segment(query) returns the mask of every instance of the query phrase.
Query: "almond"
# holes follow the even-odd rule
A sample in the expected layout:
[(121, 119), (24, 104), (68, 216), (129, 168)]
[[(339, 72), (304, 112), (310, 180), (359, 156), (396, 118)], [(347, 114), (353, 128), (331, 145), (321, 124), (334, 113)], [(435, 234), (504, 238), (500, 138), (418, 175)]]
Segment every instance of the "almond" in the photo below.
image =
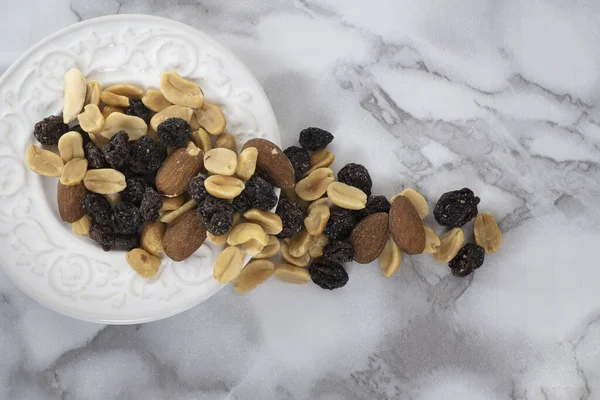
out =
[(272, 184), (277, 187), (284, 189), (290, 189), (294, 187), (295, 183), (295, 175), (293, 167), (288, 158), (278, 146), (267, 140), (259, 138), (248, 140), (244, 145), (242, 150), (251, 147), (256, 147), (258, 154), (256, 164), (256, 172)]
[(397, 196), (392, 203), (389, 214), (389, 224), (391, 236), (400, 249), (409, 254), (420, 254), (424, 251), (426, 242), (425, 230), (420, 216), (417, 210), (410, 200), (404, 196)]
[(57, 202), (60, 216), (63, 221), (69, 223), (73, 223), (81, 219), (85, 215), (83, 208), (82, 201), (87, 191), (83, 183), (69, 186), (59, 183), (57, 193)]
[(351, 242), (354, 249), (354, 260), (361, 264), (367, 264), (375, 260), (380, 255), (384, 248), (388, 237), (388, 230), (389, 218), (386, 213), (375, 213), (363, 219), (360, 223), (356, 225), (351, 234)]
[(164, 162), (159, 169), (156, 176), (156, 187), (160, 192), (169, 196), (177, 196), (185, 192), (188, 186), (190, 179), (198, 174), (203, 166), (203, 154), (202, 150), (195, 146), (193, 142), (189, 142), (187, 148), (180, 148), (173, 152)]
[(195, 210), (191, 210), (182, 215), (169, 225), (164, 234), (163, 241), (163, 251), (168, 257), (175, 261), (182, 261), (190, 257), (203, 243), (206, 238), (206, 230), (202, 224), (200, 219)]

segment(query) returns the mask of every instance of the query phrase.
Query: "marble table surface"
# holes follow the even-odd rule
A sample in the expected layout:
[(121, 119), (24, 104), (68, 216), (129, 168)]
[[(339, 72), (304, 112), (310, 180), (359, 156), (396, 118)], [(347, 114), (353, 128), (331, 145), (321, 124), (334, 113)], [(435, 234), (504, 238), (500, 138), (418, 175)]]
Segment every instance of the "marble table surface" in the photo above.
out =
[(273, 104), (286, 146), (293, 144), (301, 128), (318, 125), (335, 133), (336, 169), (351, 161), (366, 164), (374, 179), (374, 192), (390, 196), (408, 186), (418, 188), (432, 203), (445, 191), (469, 186), (482, 198), (480, 210), (495, 213), (505, 236), (500, 253), (488, 257), (484, 266), (468, 279), (454, 278), (446, 266), (434, 264), (429, 256), (406, 258), (398, 275), (385, 280), (377, 265), (349, 265), (350, 283), (343, 289), (329, 293), (313, 285), (293, 286), (271, 280), (248, 296), (239, 296), (229, 287), (196, 308), (167, 320), (136, 326), (102, 326), (73, 320), (46, 309), (23, 295), (0, 273), (0, 399), (458, 399), (600, 399), (600, 271), (599, 259), (600, 231), (600, 51), (600, 8), (595, 0), (562, 1), (558, 0), (271, 0), (267, 1), (175, 0), (25, 0), (3, 1), (0, 6), (0, 21), (4, 34), (0, 50), (0, 71), (5, 70), (27, 48), (59, 28), (84, 19), (116, 13), (146, 13), (172, 18), (205, 30), (237, 54), (257, 76)]

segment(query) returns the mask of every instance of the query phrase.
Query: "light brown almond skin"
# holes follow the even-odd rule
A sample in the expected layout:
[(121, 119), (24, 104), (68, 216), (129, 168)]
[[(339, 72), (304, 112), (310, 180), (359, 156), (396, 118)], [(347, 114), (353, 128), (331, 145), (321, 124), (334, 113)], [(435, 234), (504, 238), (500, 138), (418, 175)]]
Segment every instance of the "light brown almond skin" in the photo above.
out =
[(168, 257), (175, 261), (182, 261), (188, 258), (202, 245), (206, 238), (206, 230), (202, 224), (200, 218), (197, 214), (195, 209), (185, 212), (168, 226), (163, 238), (163, 251)]
[(290, 189), (294, 187), (295, 183), (295, 175), (293, 167), (288, 158), (278, 146), (271, 142), (264, 139), (256, 138), (250, 140), (245, 143), (242, 149), (243, 150), (249, 147), (256, 147), (258, 154), (256, 165), (256, 172), (272, 184), (277, 187), (284, 189)]
[(403, 196), (397, 196), (392, 203), (389, 214), (389, 227), (392, 238), (399, 248), (408, 254), (420, 254), (424, 251), (426, 242), (425, 230), (419, 213), (409, 199)]
[(189, 154), (186, 148), (179, 148), (172, 153), (164, 162), (159, 169), (156, 176), (156, 188), (162, 193), (171, 196), (178, 196), (185, 192), (188, 186), (190, 179), (198, 174), (203, 167), (204, 153), (200, 150), (198, 155), (193, 156)]
[(388, 237), (389, 216), (385, 213), (376, 213), (366, 217), (356, 225), (351, 234), (350, 240), (354, 249), (354, 260), (361, 264), (367, 264), (375, 260), (380, 255), (384, 248)]
[(77, 221), (83, 217), (85, 213), (83, 209), (82, 200), (87, 191), (82, 182), (78, 184), (69, 186), (64, 185), (59, 182), (58, 184), (57, 197), (58, 209), (62, 220), (67, 223), (72, 223)]

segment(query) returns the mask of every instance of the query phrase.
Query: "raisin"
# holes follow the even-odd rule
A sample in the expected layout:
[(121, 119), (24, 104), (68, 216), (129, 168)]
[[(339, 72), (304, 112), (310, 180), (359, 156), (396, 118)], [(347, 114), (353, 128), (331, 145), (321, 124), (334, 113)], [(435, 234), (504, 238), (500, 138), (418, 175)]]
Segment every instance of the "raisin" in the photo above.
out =
[(449, 267), (451, 268), (452, 274), (458, 277), (463, 277), (467, 276), (480, 267), (481, 267), (484, 261), (485, 251), (483, 247), (473, 243), (467, 243), (449, 263)]
[(155, 142), (149, 136), (144, 136), (139, 139), (131, 146), (129, 164), (133, 171), (139, 174), (153, 173), (157, 171), (165, 158), (167, 157), (166, 148)]
[(121, 193), (121, 200), (124, 202), (132, 203), (139, 207), (141, 203), (147, 186), (144, 178), (137, 176), (126, 179), (126, 185), (125, 189)]
[(123, 168), (127, 162), (129, 155), (129, 151), (128, 144), (129, 138), (128, 134), (124, 131), (118, 131), (109, 141), (103, 148), (103, 152), (106, 160), (111, 167), (118, 170)]
[(193, 200), (198, 204), (202, 204), (206, 198), (208, 193), (204, 185), (205, 177), (198, 175), (190, 180), (188, 187), (188, 193)]
[(480, 198), (475, 196), (473, 192), (467, 188), (462, 189), (445, 193), (440, 197), (435, 207), (433, 214), (435, 219), (440, 225), (450, 227), (461, 227), (477, 216), (478, 212), (477, 206), (480, 202)]
[(364, 209), (354, 211), (353, 213), (356, 220), (359, 221), (368, 216), (372, 214), (380, 212), (389, 213), (390, 208), (390, 204), (386, 197), (382, 195), (377, 196), (369, 196), (366, 204)]
[(369, 173), (367, 169), (362, 165), (354, 163), (349, 163), (342, 168), (338, 173), (338, 181), (357, 188), (363, 191), (367, 196), (371, 196), (372, 181)]
[(232, 202), (232, 205), (234, 208), (238, 213), (243, 214), (251, 208), (252, 208), (251, 201), (251, 199), (246, 195), (242, 193), (241, 194), (234, 198)]
[(83, 144), (84, 147), (89, 143), (91, 142), (91, 139), (88, 133), (83, 130), (80, 125), (76, 125), (69, 129), (72, 131), (78, 132), (82, 136)]
[(139, 211), (143, 221), (150, 223), (156, 222), (159, 216), (159, 211), (162, 206), (163, 202), (162, 197), (158, 192), (151, 187), (146, 187), (141, 203)]
[(157, 134), (160, 142), (169, 147), (185, 147), (191, 139), (192, 135), (192, 131), (190, 125), (184, 120), (180, 118), (170, 118), (158, 125)]
[(101, 149), (91, 142), (90, 142), (85, 145), (85, 156), (88, 162), (88, 169), (95, 169), (106, 168), (108, 167), (108, 163)]
[(144, 120), (149, 125), (153, 114), (151, 110), (146, 107), (140, 99), (129, 99), (129, 106), (124, 110), (125, 114), (138, 117)]
[(115, 231), (120, 234), (130, 235), (136, 233), (141, 229), (143, 222), (138, 208), (133, 204), (124, 202), (118, 204), (113, 207), (113, 223)]
[(325, 130), (318, 128), (314, 127), (310, 127), (305, 129), (300, 132), (299, 142), (302, 147), (307, 150), (312, 151), (316, 151), (324, 149), (330, 143), (331, 143), (334, 137), (331, 133)]
[(92, 218), (95, 223), (102, 225), (108, 225), (111, 223), (113, 211), (111, 206), (107, 199), (103, 196), (99, 194), (93, 193), (87, 193), (83, 199), (83, 208), (86, 213)]
[(131, 250), (140, 246), (140, 237), (136, 234), (132, 235), (128, 235), (116, 234), (115, 237), (114, 249), (127, 250), (127, 251)]
[(325, 228), (324, 233), (329, 239), (343, 240), (349, 237), (356, 223), (353, 214), (350, 210), (342, 209), (331, 209), (330, 216)]
[(295, 146), (291, 146), (284, 150), (284, 154), (288, 157), (294, 169), (295, 173), (295, 177), (296, 181), (301, 180), (304, 174), (309, 170), (310, 166), (310, 155), (308, 151), (300, 147)]
[(115, 245), (116, 234), (113, 229), (109, 226), (100, 224), (94, 221), (90, 228), (89, 234), (90, 238), (97, 242), (97, 243), (101, 245), (104, 251), (110, 251)]
[(233, 219), (234, 209), (232, 205), (228, 202), (226, 200), (217, 198), (211, 195), (207, 195), (204, 202), (197, 210), (197, 212), (200, 217), (202, 224), (206, 227), (207, 231), (216, 236), (222, 235), (228, 232), (233, 226)]
[(352, 262), (354, 255), (354, 250), (353, 246), (349, 243), (341, 241), (333, 240), (327, 244), (323, 250), (323, 257), (332, 262), (342, 263), (347, 262)]
[(256, 208), (264, 210), (271, 210), (277, 203), (277, 196), (272, 185), (262, 178), (260, 176), (254, 175), (245, 184), (245, 189), (234, 199), (232, 204), (236, 210), (242, 214), (250, 208)]
[(308, 269), (310, 275), (313, 282), (322, 288), (332, 290), (345, 286), (349, 279), (348, 274), (341, 264), (335, 263), (331, 263), (325, 260), (319, 259), (312, 262)]
[(279, 203), (275, 213), (281, 218), (283, 227), (282, 231), (276, 236), (280, 238), (289, 238), (300, 232), (304, 226), (305, 213), (299, 204), (291, 199), (284, 198), (279, 200)]
[(34, 127), (34, 136), (41, 144), (48, 145), (57, 145), (59, 140), (62, 135), (69, 131), (68, 125), (64, 124), (61, 116), (57, 116), (51, 115), (36, 123)]

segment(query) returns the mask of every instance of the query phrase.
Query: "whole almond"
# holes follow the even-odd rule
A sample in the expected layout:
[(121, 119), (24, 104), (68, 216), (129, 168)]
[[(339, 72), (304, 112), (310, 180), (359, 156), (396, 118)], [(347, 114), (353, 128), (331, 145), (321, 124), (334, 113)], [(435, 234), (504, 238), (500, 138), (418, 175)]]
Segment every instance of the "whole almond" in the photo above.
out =
[(479, 246), (483, 247), (486, 253), (496, 253), (499, 249), (502, 243), (502, 234), (493, 215), (489, 213), (482, 213), (476, 217), (474, 224), (474, 233), (476, 242)]
[[(411, 188), (407, 188), (397, 195), (407, 197), (415, 207), (419, 213), (422, 219), (426, 217), (429, 212), (429, 208), (427, 202), (423, 196), (418, 192)], [(395, 196), (391, 200), (392, 203), (396, 196)]]
[(409, 254), (421, 254), (425, 248), (426, 240), (425, 230), (420, 215), (412, 203), (407, 197), (401, 196), (397, 196), (394, 200), (390, 208), (389, 217), (389, 224), (391, 236), (400, 249)]
[(175, 261), (183, 261), (192, 255), (203, 243), (206, 238), (206, 230), (202, 224), (200, 219), (195, 210), (191, 210), (182, 215), (169, 225), (165, 232), (163, 239), (163, 251), (168, 257)]
[(190, 179), (197, 175), (203, 167), (203, 154), (202, 150), (195, 146), (193, 142), (189, 142), (187, 148), (180, 148), (167, 157), (159, 169), (156, 176), (156, 187), (160, 192), (169, 196), (178, 196), (185, 192), (188, 186)]
[(104, 169), (98, 169), (88, 170), (85, 175), (83, 181), (84, 184), (87, 189), (92, 192), (102, 194), (109, 194), (121, 192), (126, 186), (126, 177), (119, 171), (114, 169), (106, 168)]
[(73, 223), (81, 219), (85, 213), (83, 208), (82, 201), (87, 192), (85, 186), (81, 183), (69, 186), (64, 185), (59, 182), (57, 192), (57, 201), (59, 213), (63, 221), (69, 223)]
[(380, 255), (384, 248), (388, 237), (388, 229), (389, 219), (387, 213), (376, 213), (368, 216), (358, 223), (352, 231), (350, 239), (354, 250), (354, 260), (361, 264), (367, 264), (375, 260)]
[(279, 147), (266, 139), (257, 138), (247, 141), (241, 150), (251, 147), (257, 148), (258, 153), (256, 163), (256, 172), (272, 184), (277, 187), (284, 189), (290, 189), (294, 187), (295, 183), (295, 173), (292, 165), (287, 157)]

